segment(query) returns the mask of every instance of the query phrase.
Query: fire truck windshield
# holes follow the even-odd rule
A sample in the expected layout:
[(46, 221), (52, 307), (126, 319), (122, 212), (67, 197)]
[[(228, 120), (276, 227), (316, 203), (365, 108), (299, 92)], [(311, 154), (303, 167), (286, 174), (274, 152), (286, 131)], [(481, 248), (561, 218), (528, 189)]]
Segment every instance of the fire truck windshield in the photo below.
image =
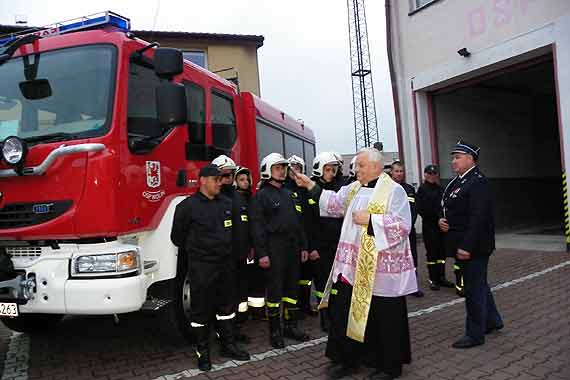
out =
[(108, 131), (110, 122), (115, 80), (116, 49), (109, 45), (90, 45), (45, 52), (11, 59), (0, 67), (0, 141), (9, 136), (16, 136), (34, 143), (92, 137), (103, 135)]

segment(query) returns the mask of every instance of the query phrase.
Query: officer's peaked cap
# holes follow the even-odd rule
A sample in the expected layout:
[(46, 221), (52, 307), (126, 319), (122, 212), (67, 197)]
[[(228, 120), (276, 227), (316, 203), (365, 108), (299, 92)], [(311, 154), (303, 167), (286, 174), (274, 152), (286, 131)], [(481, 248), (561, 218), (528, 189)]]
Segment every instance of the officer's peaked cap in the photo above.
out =
[(213, 164), (209, 164), (209, 165), (202, 167), (199, 172), (199, 177), (206, 177), (219, 176), (222, 174), (221, 170), (217, 166)]
[(467, 154), (472, 155), (476, 161), (479, 157), (480, 152), (480, 148), (474, 145), (462, 140), (459, 140), (451, 152), (451, 154), (458, 153)]

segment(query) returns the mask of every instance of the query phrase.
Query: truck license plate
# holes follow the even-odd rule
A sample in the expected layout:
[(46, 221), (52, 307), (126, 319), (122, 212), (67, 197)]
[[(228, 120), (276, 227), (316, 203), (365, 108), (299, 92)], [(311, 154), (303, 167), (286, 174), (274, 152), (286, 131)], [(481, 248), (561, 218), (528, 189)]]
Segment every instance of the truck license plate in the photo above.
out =
[(0, 303), (0, 316), (16, 317), (19, 315), (18, 310), (18, 305), (15, 303)]

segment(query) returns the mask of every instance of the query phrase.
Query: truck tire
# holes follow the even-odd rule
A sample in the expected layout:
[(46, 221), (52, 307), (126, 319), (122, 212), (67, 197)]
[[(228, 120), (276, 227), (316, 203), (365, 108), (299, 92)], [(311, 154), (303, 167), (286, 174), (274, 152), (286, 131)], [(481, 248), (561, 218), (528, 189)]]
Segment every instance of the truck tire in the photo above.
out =
[(165, 333), (178, 339), (182, 338), (185, 343), (194, 343), (194, 338), (190, 323), (190, 302), (191, 298), (190, 291), (190, 281), (187, 261), (184, 255), (179, 255), (176, 278), (157, 285), (151, 293), (161, 298), (166, 298), (172, 301), (163, 309), (161, 319), (164, 321), (160, 324), (166, 329)]
[(22, 314), (19, 316), (14, 318), (6, 317), (2, 317), (1, 320), (4, 325), (13, 331), (25, 333), (41, 333), (49, 331), (60, 322), (63, 317), (61, 314), (35, 314), (32, 313), (28, 314)]

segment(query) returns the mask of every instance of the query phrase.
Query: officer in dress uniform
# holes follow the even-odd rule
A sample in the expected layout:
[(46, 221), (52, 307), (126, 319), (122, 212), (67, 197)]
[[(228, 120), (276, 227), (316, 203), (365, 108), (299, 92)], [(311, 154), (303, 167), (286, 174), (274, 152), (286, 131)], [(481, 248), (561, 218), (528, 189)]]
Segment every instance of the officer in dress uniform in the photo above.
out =
[(503, 321), (496, 307), (495, 302), (487, 281), (487, 269), (490, 256), (495, 248), (494, 221), (492, 199), (488, 181), (477, 165), (480, 149), (476, 146), (460, 140), (452, 151), (452, 169), (458, 175), (448, 184), (443, 196), (443, 211), (444, 217), (439, 220), (439, 226), (445, 234), (445, 244), (448, 255), (455, 255), (461, 271), (464, 283), (464, 292), (466, 299), (466, 324), (465, 335), (453, 344), (454, 348), (468, 348), (480, 345), (485, 342), (485, 334), (503, 328)]
[[(417, 274), (418, 261), (417, 252), (417, 236), (415, 228), (415, 223), (417, 219), (416, 200), (416, 192), (413, 186), (405, 182), (404, 181), (405, 168), (401, 161), (395, 161), (391, 166), (390, 174), (393, 180), (402, 186), (406, 192), (410, 207), (412, 219), (411, 231), (409, 235), (410, 247), (416, 271), (417, 278), (420, 278)], [(411, 294), (416, 297), (423, 297), (424, 295), (420, 288), (418, 280), (418, 290), (414, 293)]]
[(232, 202), (226, 197), (220, 195), (221, 183), (221, 172), (216, 165), (207, 165), (199, 171), (200, 189), (176, 206), (171, 234), (171, 241), (187, 255), (190, 275), (191, 303), (190, 320), (197, 341), (196, 351), (199, 369), (207, 371), (211, 369), (210, 352), (210, 323), (215, 317), (220, 338), (222, 356), (238, 360), (250, 360), (250, 355), (235, 344), (233, 321), (236, 315), (235, 294), (235, 267), (227, 264), (232, 261)]
[[(308, 256), (306, 238), (303, 225), (301, 200), (298, 195), (284, 187), (289, 162), (280, 153), (271, 153), (261, 161), (260, 170), (260, 175), (263, 181), (252, 201), (250, 214), (255, 253), (259, 260), (259, 265), (266, 270), (267, 277), (267, 291), (266, 302), (270, 326), (270, 343), (275, 348), (284, 348), (283, 336), (300, 341), (306, 341), (311, 338), (298, 327), (299, 312), (298, 301), (299, 290), (298, 283), (300, 276), (300, 263), (306, 261)], [(283, 315), (285, 329), (281, 329), (281, 315)]]
[(431, 290), (438, 290), (442, 287), (450, 288), (454, 288), (454, 284), (448, 281), (445, 276), (445, 250), (443, 244), (443, 237), (438, 225), (438, 221), (441, 213), (441, 202), (443, 194), (443, 190), (439, 182), (439, 168), (435, 165), (430, 164), (425, 167), (424, 172), (424, 183), (419, 187), (416, 198), (416, 204), (418, 213), (422, 218), (422, 231), (423, 239), (426, 250), (426, 257), (429, 280)]

